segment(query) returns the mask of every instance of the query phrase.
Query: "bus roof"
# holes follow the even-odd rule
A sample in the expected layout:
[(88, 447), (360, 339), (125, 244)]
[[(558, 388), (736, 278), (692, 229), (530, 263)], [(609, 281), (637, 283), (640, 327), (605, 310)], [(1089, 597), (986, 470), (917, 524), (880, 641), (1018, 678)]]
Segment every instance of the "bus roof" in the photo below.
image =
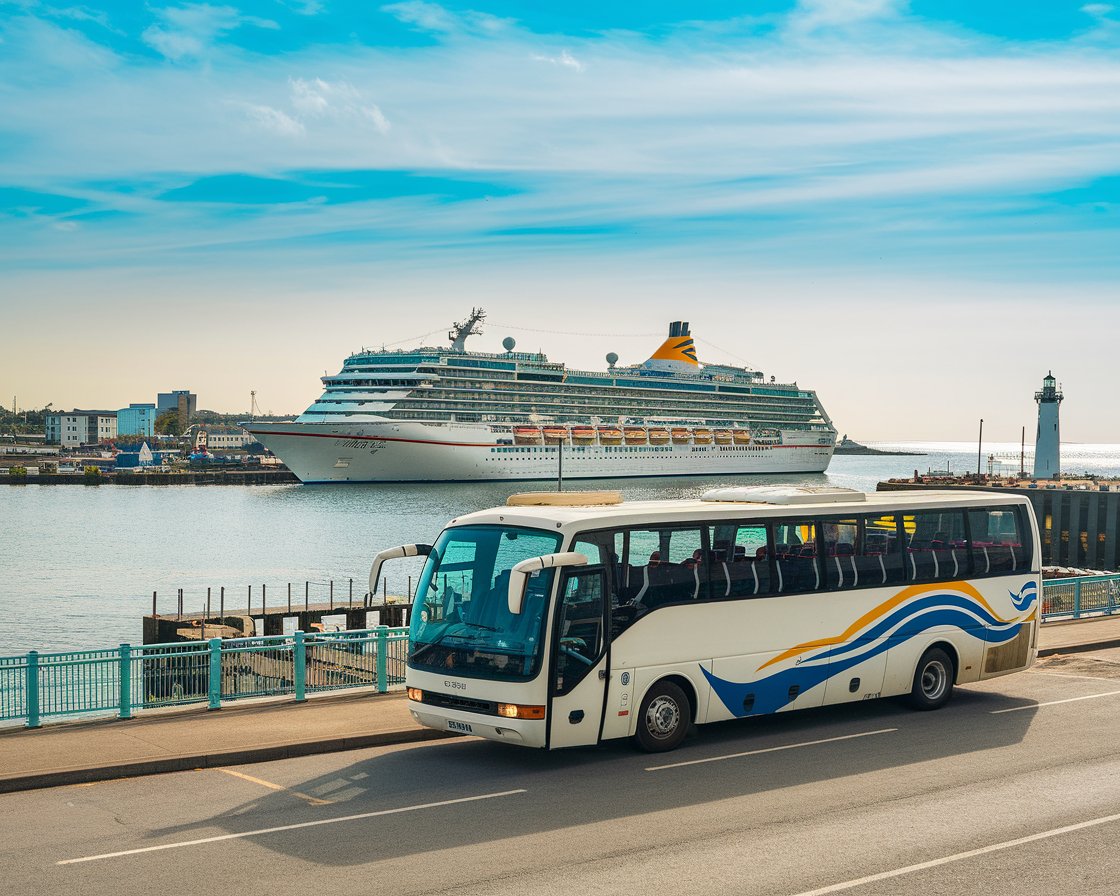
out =
[(837, 500), (835, 495), (814, 503), (765, 503), (761, 501), (734, 501), (723, 498), (626, 501), (617, 504), (504, 506), (479, 511), (457, 517), (448, 525), (491, 524), (553, 529), (586, 528), (605, 528), (616, 525), (752, 518), (786, 518), (813, 515), (836, 517), (843, 514), (862, 515), (899, 509), (907, 512), (957, 506), (989, 506), (1029, 504), (1028, 497), (985, 490), (923, 490), (919, 492), (896, 492), (855, 493), (847, 500)]

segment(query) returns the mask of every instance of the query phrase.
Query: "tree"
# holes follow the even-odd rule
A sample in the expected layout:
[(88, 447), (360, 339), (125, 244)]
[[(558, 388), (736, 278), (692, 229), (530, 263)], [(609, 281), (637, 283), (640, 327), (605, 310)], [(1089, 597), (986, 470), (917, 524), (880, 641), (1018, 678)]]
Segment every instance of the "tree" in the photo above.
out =
[(154, 430), (156, 434), (161, 435), (178, 436), (182, 435), (179, 418), (178, 409), (169, 409), (158, 415), (154, 424)]

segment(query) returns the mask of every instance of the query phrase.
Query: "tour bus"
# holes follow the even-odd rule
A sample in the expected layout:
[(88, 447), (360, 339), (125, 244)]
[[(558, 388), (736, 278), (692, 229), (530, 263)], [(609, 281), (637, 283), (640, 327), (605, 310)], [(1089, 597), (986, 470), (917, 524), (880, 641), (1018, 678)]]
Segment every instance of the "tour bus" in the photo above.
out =
[(433, 545), (407, 545), (380, 552), (369, 573), (374, 594), (381, 568), (391, 558), (427, 555), (412, 611), (405, 680), (412, 717), (425, 726), (545, 749), (591, 744), (629, 736), (645, 751), (666, 751), (679, 745), (692, 725), (904, 694), (916, 709), (934, 710), (946, 705), (955, 686), (1027, 669), (1036, 657), (1041, 582), (1037, 526), (1030, 503), (1024, 497), (987, 492), (876, 493), (824, 487), (740, 487), (711, 490), (698, 500), (625, 502), (614, 492), (514, 495), (506, 505), (453, 519)]

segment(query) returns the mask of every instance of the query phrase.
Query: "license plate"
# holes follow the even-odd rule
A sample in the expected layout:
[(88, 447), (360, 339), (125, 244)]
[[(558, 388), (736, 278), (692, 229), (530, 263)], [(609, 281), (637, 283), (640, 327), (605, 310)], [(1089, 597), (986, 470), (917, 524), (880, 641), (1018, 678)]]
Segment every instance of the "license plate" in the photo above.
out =
[(473, 733), (472, 727), (469, 723), (453, 720), (448, 720), (447, 725), (449, 730), (470, 734)]

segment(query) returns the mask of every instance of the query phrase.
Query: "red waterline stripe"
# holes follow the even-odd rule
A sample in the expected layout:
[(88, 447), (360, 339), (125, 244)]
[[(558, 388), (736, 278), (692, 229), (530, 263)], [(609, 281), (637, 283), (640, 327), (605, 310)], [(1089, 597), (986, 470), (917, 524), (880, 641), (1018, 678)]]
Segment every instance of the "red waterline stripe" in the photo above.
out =
[[(401, 438), (397, 437), (310, 433), (296, 432), (266, 431), (256, 431), (249, 429), (249, 433), (255, 435), (268, 435), (355, 440), (388, 441), (416, 444), (426, 444), (455, 447), (515, 447), (506, 445), (499, 446), (495, 443), (465, 443)], [(773, 449), (816, 448), (824, 449), (825, 445), (810, 444), (808, 445), (772, 445), (767, 447)], [(518, 447), (550, 447), (542, 445), (538, 446), (515, 446)], [(635, 447), (631, 446), (619, 445), (609, 447)], [(723, 446), (711, 445), (706, 447), (729, 447)]]

